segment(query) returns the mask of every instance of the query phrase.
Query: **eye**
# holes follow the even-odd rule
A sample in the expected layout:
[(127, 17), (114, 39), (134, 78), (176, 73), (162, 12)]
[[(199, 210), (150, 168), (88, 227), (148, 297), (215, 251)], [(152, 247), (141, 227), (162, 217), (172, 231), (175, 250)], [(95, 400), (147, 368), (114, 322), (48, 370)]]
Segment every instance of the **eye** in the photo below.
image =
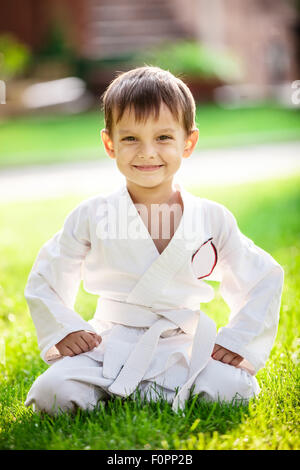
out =
[(135, 139), (136, 138), (132, 136), (129, 136), (124, 138), (123, 137), (122, 141), (126, 141), (126, 140), (130, 141), (134, 141)]
[(170, 136), (164, 135), (162, 135), (158, 137), (162, 140), (172, 139), (172, 137)]

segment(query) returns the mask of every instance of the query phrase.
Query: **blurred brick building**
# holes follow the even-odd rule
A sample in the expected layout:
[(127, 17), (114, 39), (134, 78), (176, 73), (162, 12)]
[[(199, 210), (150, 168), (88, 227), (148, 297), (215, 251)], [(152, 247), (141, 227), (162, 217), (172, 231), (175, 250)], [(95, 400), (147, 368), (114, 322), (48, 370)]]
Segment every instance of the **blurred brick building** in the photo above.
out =
[(50, 24), (55, 21), (62, 25), (68, 42), (80, 57), (93, 60), (122, 55), (135, 50), (156, 44), (163, 40), (175, 40), (181, 38), (195, 38), (218, 49), (229, 48), (238, 55), (244, 66), (245, 74), (245, 81), (261, 87), (282, 82), (295, 80), (300, 77), (299, 62), (299, 10), (296, 6), (296, 0), (153, 0), (12, 0), (0, 0), (0, 32), (9, 31), (38, 51), (43, 43)]

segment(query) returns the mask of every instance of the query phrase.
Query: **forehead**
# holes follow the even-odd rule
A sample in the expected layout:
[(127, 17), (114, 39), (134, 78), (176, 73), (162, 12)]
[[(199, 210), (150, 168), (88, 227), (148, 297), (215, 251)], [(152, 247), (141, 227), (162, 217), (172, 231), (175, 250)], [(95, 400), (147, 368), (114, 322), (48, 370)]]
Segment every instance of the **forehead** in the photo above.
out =
[(121, 133), (130, 130), (136, 129), (138, 128), (143, 129), (148, 127), (160, 129), (162, 128), (169, 129), (178, 130), (183, 128), (182, 119), (182, 113), (180, 109), (180, 123), (177, 119), (172, 113), (168, 107), (163, 103), (161, 103), (158, 117), (156, 119), (155, 113), (150, 110), (149, 113), (145, 113), (145, 118), (137, 121), (136, 115), (134, 109), (126, 108), (120, 120), (116, 123), (117, 113), (115, 109), (113, 112), (113, 126), (115, 130)]

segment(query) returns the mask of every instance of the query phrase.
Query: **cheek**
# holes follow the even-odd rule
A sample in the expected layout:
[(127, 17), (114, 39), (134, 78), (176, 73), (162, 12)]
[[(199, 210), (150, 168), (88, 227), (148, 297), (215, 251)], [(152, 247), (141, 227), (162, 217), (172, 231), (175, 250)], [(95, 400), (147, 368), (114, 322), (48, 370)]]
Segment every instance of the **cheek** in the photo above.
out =
[(179, 149), (175, 148), (170, 151), (166, 157), (166, 161), (168, 165), (175, 169), (180, 167), (182, 159)]
[(176, 162), (178, 159), (180, 162), (181, 154), (181, 150), (179, 146), (175, 145), (173, 146), (169, 146), (162, 149), (161, 150), (162, 156), (163, 154), (166, 159), (167, 160), (171, 162)]
[(119, 159), (116, 159), (116, 164), (120, 172), (124, 174), (126, 173), (127, 174), (130, 170), (130, 164), (126, 160), (117, 158)]
[(127, 148), (122, 147), (122, 148), (119, 147), (116, 152), (117, 156), (117, 160), (119, 161), (120, 165), (127, 165), (132, 160), (133, 150), (133, 149), (128, 146)]

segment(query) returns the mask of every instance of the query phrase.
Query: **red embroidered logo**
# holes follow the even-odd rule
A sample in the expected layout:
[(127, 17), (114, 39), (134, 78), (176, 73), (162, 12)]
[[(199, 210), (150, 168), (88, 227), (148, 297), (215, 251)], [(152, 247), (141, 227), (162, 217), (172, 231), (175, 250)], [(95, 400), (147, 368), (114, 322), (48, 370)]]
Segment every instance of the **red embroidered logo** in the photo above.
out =
[(217, 251), (215, 246), (211, 240), (213, 239), (212, 237), (206, 241), (200, 247), (192, 256), (191, 263), (192, 261), (192, 269), (197, 279), (201, 279), (210, 275), (213, 271), (216, 265), (217, 261)]

